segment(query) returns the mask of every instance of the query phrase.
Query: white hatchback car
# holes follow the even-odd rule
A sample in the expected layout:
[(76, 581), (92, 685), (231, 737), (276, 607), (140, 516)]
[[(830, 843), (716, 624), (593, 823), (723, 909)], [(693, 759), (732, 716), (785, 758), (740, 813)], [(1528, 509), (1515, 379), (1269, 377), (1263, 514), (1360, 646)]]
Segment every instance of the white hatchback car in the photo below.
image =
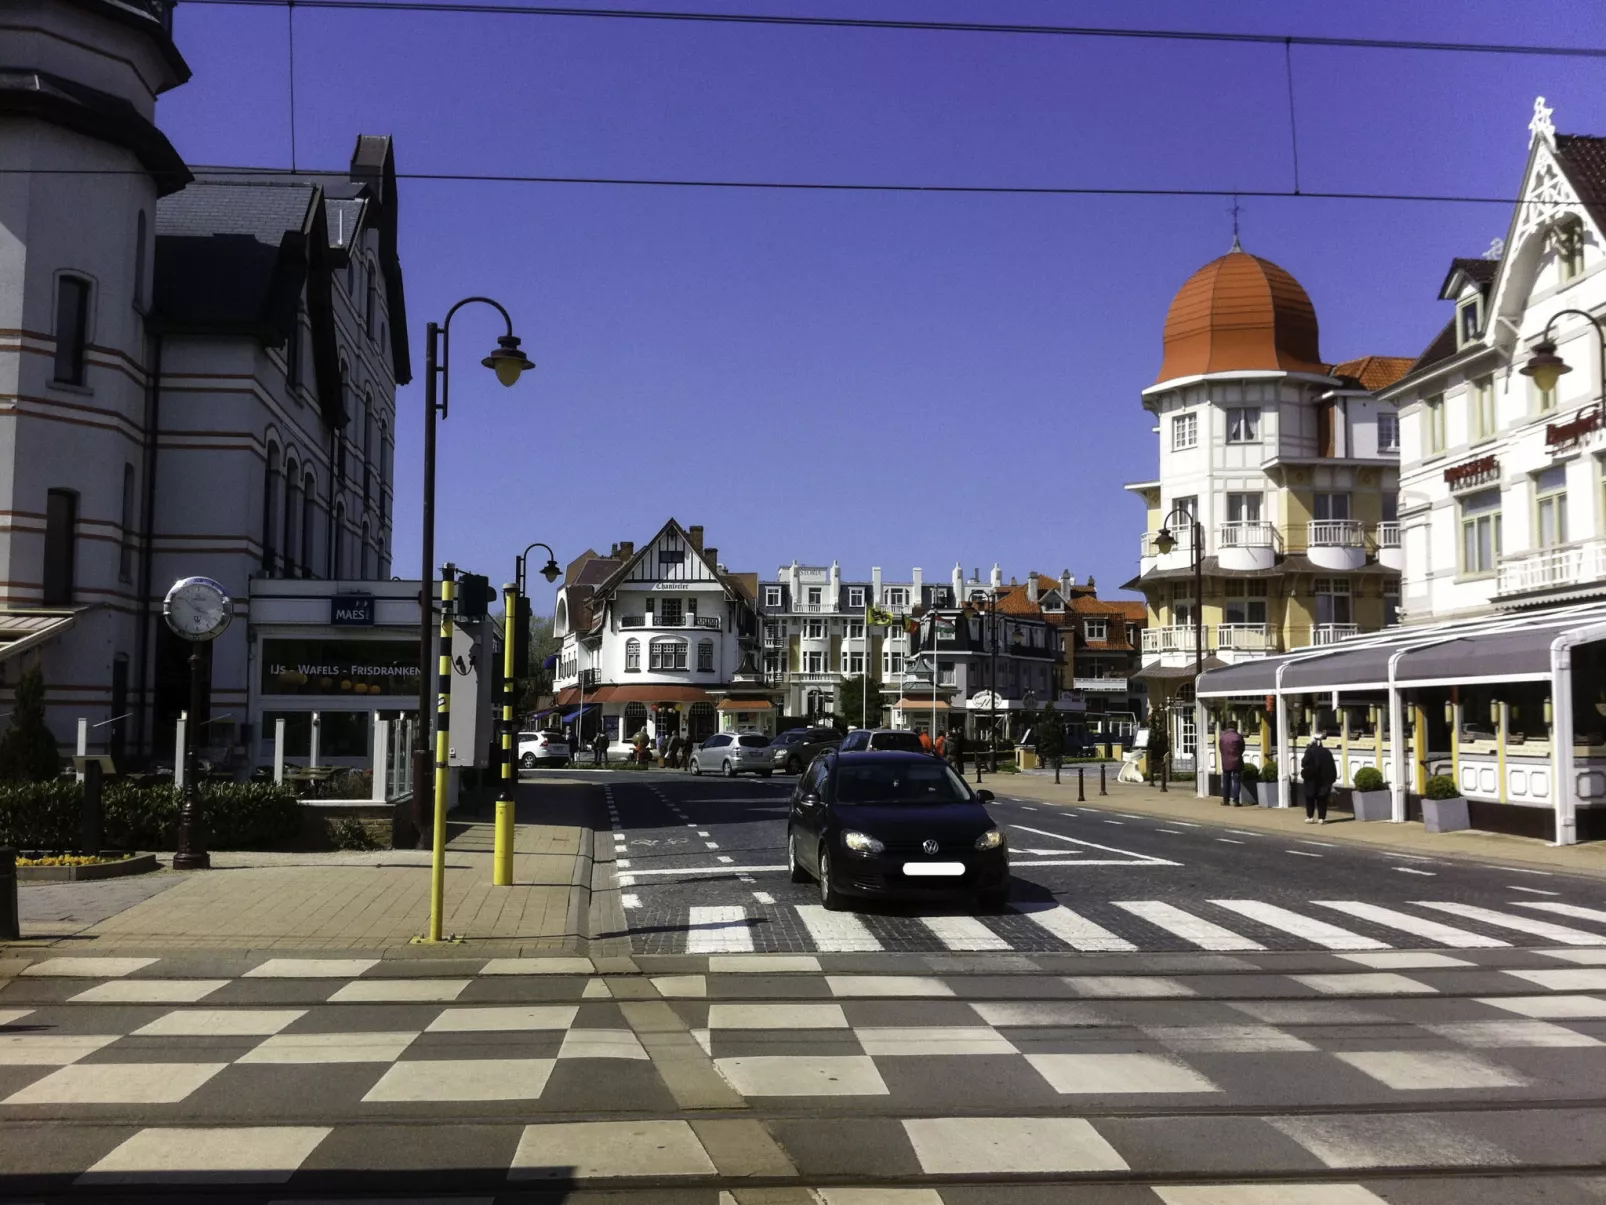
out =
[(523, 732), (518, 735), (518, 757), (520, 767), (528, 769), (543, 766), (566, 766), (570, 760), (570, 747), (561, 734), (542, 732)]
[(707, 772), (718, 772), (727, 777), (733, 777), (740, 773), (753, 773), (766, 778), (773, 775), (773, 754), (770, 748), (770, 738), (762, 733), (717, 733), (708, 737), (692, 753), (688, 767), (694, 776)]

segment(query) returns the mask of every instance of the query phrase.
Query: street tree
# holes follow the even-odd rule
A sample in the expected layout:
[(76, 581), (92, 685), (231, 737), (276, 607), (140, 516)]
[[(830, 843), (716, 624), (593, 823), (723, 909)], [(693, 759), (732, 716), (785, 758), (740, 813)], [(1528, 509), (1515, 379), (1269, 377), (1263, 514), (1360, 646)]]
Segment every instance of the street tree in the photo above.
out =
[(1036, 749), (1040, 762), (1046, 763), (1051, 761), (1054, 767), (1056, 784), (1060, 783), (1060, 776), (1065, 747), (1065, 731), (1062, 717), (1059, 711), (1051, 707), (1042, 713), (1036, 724)]
[(882, 705), (879, 682), (862, 675), (846, 679), (838, 691), (835, 712), (837, 718), (851, 727), (863, 726), (869, 728), (878, 727), (882, 721)]
[(16, 685), (10, 726), (0, 738), (0, 779), (12, 781), (47, 781), (60, 775), (61, 762), (56, 740), (45, 720), (45, 684), (41, 668), (36, 663), (21, 674)]

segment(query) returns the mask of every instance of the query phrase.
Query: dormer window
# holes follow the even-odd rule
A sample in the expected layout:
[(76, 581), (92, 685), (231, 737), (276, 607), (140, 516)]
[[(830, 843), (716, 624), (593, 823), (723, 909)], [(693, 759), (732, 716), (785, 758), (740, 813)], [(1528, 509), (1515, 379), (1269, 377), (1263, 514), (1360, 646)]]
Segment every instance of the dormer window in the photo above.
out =
[(1458, 347), (1463, 347), (1477, 340), (1482, 324), (1483, 299), (1481, 294), (1475, 294), (1462, 300), (1459, 304), (1457, 314), (1457, 337)]

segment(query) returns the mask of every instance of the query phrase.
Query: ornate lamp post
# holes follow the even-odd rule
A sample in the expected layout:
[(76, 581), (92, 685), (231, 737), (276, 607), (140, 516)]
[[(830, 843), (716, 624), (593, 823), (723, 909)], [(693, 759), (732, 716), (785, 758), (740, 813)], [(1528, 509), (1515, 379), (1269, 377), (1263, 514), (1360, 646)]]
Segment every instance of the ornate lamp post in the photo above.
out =
[(1203, 725), (1199, 722), (1198, 681), (1202, 675), (1205, 652), (1202, 612), (1202, 599), (1203, 529), (1195, 514), (1184, 508), (1174, 506), (1162, 521), (1161, 529), (1155, 536), (1155, 545), (1160, 555), (1167, 555), (1175, 549), (1178, 541), (1169, 526), (1174, 516), (1179, 516), (1188, 524), (1190, 529), (1194, 593), (1193, 608), (1196, 672), (1195, 677), (1195, 771), (1197, 792), (1202, 798), (1207, 792), (1199, 783), (1206, 771)]
[[(504, 584), (504, 662), (500, 752), (500, 793), (496, 804), (493, 855), (493, 886), (512, 886), (513, 853), (515, 822), (514, 784), (516, 777), (516, 728), (514, 715), (516, 703), (517, 646), (521, 638), (514, 626), (526, 623), (524, 609), (526, 560), (531, 550), (538, 547), (545, 549), (550, 557), (541, 572), (549, 583), (555, 581), (561, 571), (549, 546), (533, 541), (516, 559), (514, 582)], [(572, 750), (571, 759), (579, 751)]]
[[(1571, 315), (1583, 318), (1594, 329), (1600, 344), (1602, 363), (1606, 365), (1606, 331), (1598, 320), (1586, 312), (1578, 309), (1563, 309), (1554, 314), (1547, 324), (1529, 359), (1519, 372), (1532, 378), (1543, 392), (1549, 393), (1555, 390), (1561, 376), (1573, 370), (1557, 353), (1557, 347), (1551, 336), (1552, 329), (1560, 318)], [(1606, 396), (1606, 382), (1603, 382), (1603, 396)]]

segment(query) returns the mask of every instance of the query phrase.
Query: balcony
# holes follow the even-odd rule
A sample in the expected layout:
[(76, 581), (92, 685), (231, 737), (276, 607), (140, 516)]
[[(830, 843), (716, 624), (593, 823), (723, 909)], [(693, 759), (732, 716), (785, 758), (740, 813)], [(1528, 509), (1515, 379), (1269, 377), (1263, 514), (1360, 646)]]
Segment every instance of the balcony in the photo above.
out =
[[(1197, 651), (1194, 627), (1189, 624), (1146, 628), (1142, 634), (1142, 650), (1144, 654), (1186, 653), (1192, 655)], [(1208, 637), (1206, 643), (1208, 652)]]
[(1310, 631), (1310, 646), (1321, 646), (1334, 644), (1358, 635), (1360, 631), (1359, 626), (1353, 623), (1328, 623), (1313, 625)]
[(1265, 623), (1232, 623), (1218, 625), (1216, 629), (1217, 649), (1223, 651), (1252, 652), (1275, 652), (1278, 644), (1276, 633), (1269, 632)]
[(1401, 548), (1401, 542), (1400, 527), (1398, 521), (1386, 521), (1378, 524), (1376, 531), (1376, 541), (1378, 549)]
[(763, 646), (767, 648), (781, 648), (785, 646), (787, 638), (783, 635), (766, 633), (763, 638)]
[(1499, 565), (1498, 595), (1514, 595), (1590, 585), (1606, 585), (1606, 540), (1598, 539), (1579, 544), (1514, 555), (1504, 558)]
[(1378, 562), (1385, 567), (1397, 571), (1403, 570), (1403, 549), (1399, 522), (1387, 521), (1379, 524), (1376, 529), (1376, 543)]
[(1366, 563), (1366, 552), (1363, 528), (1357, 520), (1318, 520), (1308, 522), (1306, 554), (1314, 566), (1340, 572), (1356, 571)]
[(649, 627), (674, 630), (689, 628), (698, 628), (706, 630), (719, 631), (722, 626), (722, 619), (717, 616), (706, 616), (686, 615), (678, 622), (668, 622), (662, 619), (655, 619), (651, 614), (619, 616), (619, 628), (640, 628)]
[(1224, 523), (1217, 530), (1218, 554), (1221, 568), (1231, 571), (1252, 571), (1272, 568), (1281, 545), (1281, 538), (1275, 526), (1269, 522), (1251, 520)]
[(786, 675), (787, 682), (802, 684), (832, 684), (841, 680), (843, 674), (826, 671), (789, 671)]
[(1128, 693), (1129, 681), (1126, 677), (1106, 676), (1073, 677), (1073, 690), (1092, 693)]

